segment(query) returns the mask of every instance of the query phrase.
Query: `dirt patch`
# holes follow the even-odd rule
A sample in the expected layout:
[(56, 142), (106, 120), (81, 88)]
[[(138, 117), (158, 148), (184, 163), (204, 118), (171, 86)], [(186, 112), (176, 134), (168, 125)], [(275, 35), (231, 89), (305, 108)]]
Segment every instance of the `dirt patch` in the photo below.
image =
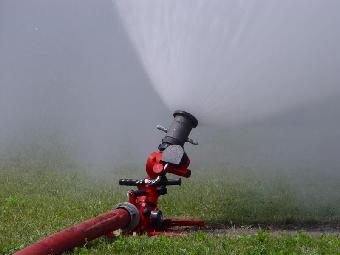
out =
[(260, 231), (270, 231), (273, 235), (286, 234), (295, 234), (301, 231), (314, 236), (325, 234), (334, 234), (340, 238), (340, 224), (322, 224), (308, 225), (300, 224), (276, 225), (255, 225), (239, 226), (227, 224), (219, 224), (206, 225), (205, 227), (199, 228), (195, 227), (179, 228), (174, 229), (174, 232), (189, 233), (196, 231), (203, 231), (207, 233), (216, 234), (221, 234), (230, 236), (234, 236), (246, 234), (254, 234)]

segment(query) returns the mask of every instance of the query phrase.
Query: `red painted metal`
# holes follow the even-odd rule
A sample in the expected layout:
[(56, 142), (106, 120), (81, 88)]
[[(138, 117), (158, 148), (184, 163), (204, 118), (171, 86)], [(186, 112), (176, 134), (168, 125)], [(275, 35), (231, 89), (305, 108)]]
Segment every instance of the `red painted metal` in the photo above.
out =
[(63, 252), (70, 250), (75, 247), (85, 244), (85, 243), (101, 236), (106, 235), (117, 229), (123, 228), (128, 225), (130, 218), (130, 214), (124, 209), (119, 208), (102, 214), (81, 223), (70, 228), (64, 230), (60, 232), (56, 233), (33, 244), (15, 253), (15, 255), (37, 255), (60, 254)]
[(127, 234), (132, 234), (135, 232), (138, 234), (146, 234), (150, 236), (157, 235), (176, 235), (171, 232), (166, 232), (172, 228), (170, 227), (179, 226), (193, 226), (204, 227), (204, 221), (188, 220), (178, 220), (168, 219), (162, 220), (161, 225), (157, 225), (153, 224), (150, 217), (150, 213), (160, 211), (157, 207), (159, 195), (158, 188), (166, 188), (162, 183), (154, 185), (149, 182), (164, 174), (171, 173), (179, 176), (186, 177), (190, 177), (190, 171), (188, 167), (190, 163), (189, 157), (177, 166), (166, 165), (161, 161), (162, 157), (162, 152), (152, 152), (149, 156), (146, 163), (146, 172), (147, 174), (145, 179), (140, 181), (136, 184), (138, 191), (144, 192), (144, 195), (137, 195), (136, 191), (130, 190), (128, 193), (129, 202), (137, 207), (140, 217), (140, 223), (134, 231)]
[(158, 235), (167, 236), (171, 236), (169, 237), (176, 236), (186, 236), (186, 234), (178, 232), (148, 232), (148, 234), (147, 232), (148, 236), (152, 237), (153, 236), (160, 236)]
[[(147, 160), (146, 165), (147, 178), (156, 179), (159, 174), (163, 171), (164, 167), (163, 163), (161, 161), (162, 156), (162, 152), (152, 152), (149, 156)], [(173, 166), (169, 165), (167, 168), (167, 173), (171, 173), (179, 176), (186, 177), (186, 178), (190, 177), (191, 172), (188, 168), (188, 167), (190, 163), (190, 159), (188, 157), (187, 160), (179, 165), (180, 166)]]
[(170, 219), (166, 219), (165, 218), (164, 223), (168, 229), (169, 228), (176, 226), (196, 226), (203, 227), (205, 225), (204, 221), (196, 220), (180, 220)]

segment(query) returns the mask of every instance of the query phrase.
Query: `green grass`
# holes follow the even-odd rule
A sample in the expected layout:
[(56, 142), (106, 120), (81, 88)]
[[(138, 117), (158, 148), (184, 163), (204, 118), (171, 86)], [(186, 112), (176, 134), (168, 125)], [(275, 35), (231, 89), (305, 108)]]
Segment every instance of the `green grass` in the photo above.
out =
[(112, 243), (104, 239), (99, 240), (87, 247), (78, 248), (73, 252), (76, 254), (255, 254), (285, 254), (289, 255), (296, 254), (339, 254), (340, 245), (340, 241), (333, 236), (325, 235), (318, 237), (312, 237), (303, 233), (299, 233), (295, 235), (289, 235), (273, 236), (266, 232), (259, 232), (253, 235), (243, 235), (232, 237), (228, 237), (221, 235), (216, 235), (201, 233), (197, 233), (184, 237), (177, 237), (173, 238), (165, 237), (150, 238), (146, 237), (139, 237), (119, 238)]
[[(192, 178), (183, 182), (182, 187), (168, 187), (169, 194), (160, 199), (160, 206), (165, 216), (184, 216), (204, 219), (209, 224), (219, 224), (223, 223), (241, 225), (276, 224), (307, 224), (322, 223), (339, 224), (340, 218), (339, 180), (338, 176), (323, 178), (319, 176), (316, 183), (316, 173), (310, 172), (302, 177), (298, 175), (259, 173), (250, 169), (244, 169), (237, 171), (229, 170), (209, 172), (201, 171), (195, 172)], [(9, 254), (47, 235), (111, 209), (116, 204), (126, 200), (127, 187), (118, 187), (117, 182), (120, 177), (143, 177), (143, 169), (136, 171), (105, 172), (98, 176), (73, 171), (55, 170), (45, 167), (36, 167), (11, 164), (0, 167), (0, 254)], [(304, 233), (293, 235), (271, 235), (265, 232), (260, 232), (254, 235), (227, 236), (199, 232), (186, 237), (169, 238), (165, 237), (149, 238), (145, 237), (119, 238), (113, 242), (102, 238), (89, 243), (85, 247), (75, 249), (76, 254), (218, 254), (340, 254), (339, 236), (332, 235), (310, 236)]]

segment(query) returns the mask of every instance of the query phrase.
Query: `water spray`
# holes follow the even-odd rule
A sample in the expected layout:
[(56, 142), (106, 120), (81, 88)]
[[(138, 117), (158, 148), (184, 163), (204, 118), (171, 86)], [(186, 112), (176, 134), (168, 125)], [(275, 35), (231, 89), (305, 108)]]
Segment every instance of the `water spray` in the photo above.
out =
[(172, 227), (191, 226), (203, 227), (205, 222), (196, 220), (180, 220), (163, 218), (162, 211), (157, 207), (158, 203), (158, 198), (162, 195), (167, 194), (167, 186), (176, 185), (181, 185), (181, 178), (175, 179), (168, 179), (167, 174), (173, 174), (182, 177), (189, 178), (191, 174), (189, 168), (190, 160), (184, 149), (184, 144), (187, 142), (198, 146), (197, 142), (189, 137), (191, 130), (197, 127), (198, 123), (197, 119), (189, 113), (184, 111), (175, 111), (173, 115), (174, 119), (168, 129), (158, 124), (156, 128), (166, 133), (158, 147), (158, 151), (153, 152), (148, 156), (146, 164), (146, 177), (143, 179), (120, 179), (118, 184), (126, 186), (134, 186), (137, 188), (128, 191), (128, 202), (120, 203), (112, 210), (69, 228), (54, 234), (35, 243), (15, 253), (17, 255), (37, 255), (58, 254), (70, 250), (87, 242), (102, 236), (112, 237), (115, 230), (121, 229), (124, 235), (143, 235), (145, 234), (149, 236), (162, 235), (170, 236), (181, 235), (179, 232), (171, 232)]

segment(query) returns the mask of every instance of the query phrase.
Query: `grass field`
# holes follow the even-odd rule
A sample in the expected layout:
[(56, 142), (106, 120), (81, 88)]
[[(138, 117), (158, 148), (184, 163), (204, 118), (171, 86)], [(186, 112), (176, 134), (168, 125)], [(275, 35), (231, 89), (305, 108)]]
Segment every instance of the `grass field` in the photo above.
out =
[[(281, 227), (293, 225), (302, 226), (328, 224), (339, 228), (340, 216), (339, 176), (332, 173), (321, 175), (317, 172), (276, 174), (255, 171), (250, 169), (234, 170), (214, 170), (214, 176), (211, 171), (202, 170), (195, 171), (192, 178), (184, 181), (181, 187), (169, 187), (169, 194), (160, 198), (160, 206), (165, 216), (185, 216), (203, 219), (211, 226), (223, 224), (239, 226), (274, 226)], [(99, 175), (94, 175), (87, 172), (58, 170), (53, 167), (36, 167), (24, 165), (7, 164), (0, 167), (0, 254), (9, 254), (47, 235), (111, 209), (118, 202), (126, 201), (126, 187), (118, 187), (117, 182), (120, 177), (143, 177), (144, 169), (134, 170), (108, 171)], [(171, 238), (167, 237), (149, 238), (145, 237), (119, 238), (113, 242), (102, 238), (89, 243), (85, 247), (74, 249), (73, 254), (340, 254), (339, 234), (327, 234), (311, 235), (304, 232), (293, 234), (275, 234), (261, 231), (256, 233), (243, 233), (232, 236), (222, 232), (197, 232), (184, 237)]]

